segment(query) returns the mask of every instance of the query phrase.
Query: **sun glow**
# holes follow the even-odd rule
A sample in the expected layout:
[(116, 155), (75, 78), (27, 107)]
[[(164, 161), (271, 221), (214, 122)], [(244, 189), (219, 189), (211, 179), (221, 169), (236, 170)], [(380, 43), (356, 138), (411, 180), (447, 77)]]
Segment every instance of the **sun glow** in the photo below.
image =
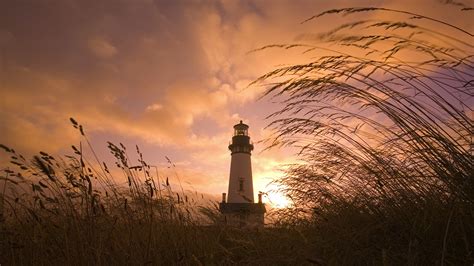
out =
[[(286, 196), (284, 192), (285, 188), (282, 184), (280, 184), (273, 182), (283, 176), (283, 172), (279, 170), (270, 170), (268, 171), (255, 173), (256, 180), (254, 184), (256, 197), (259, 192), (263, 192), (263, 203), (267, 204), (268, 207), (272, 208), (276, 208), (280, 209), (290, 207), (293, 203), (291, 199)], [(272, 161), (270, 162), (265, 161), (265, 164), (278, 165), (277, 163)]]
[(264, 203), (268, 204), (269, 207), (276, 208), (280, 208), (278, 209), (290, 207), (292, 203), (291, 199), (286, 196), (281, 187), (273, 183), (274, 184), (267, 184), (266, 186), (266, 190), (264, 200), (263, 198)]
[(283, 193), (276, 191), (274, 192), (268, 192), (267, 197), (268, 203), (271, 207), (278, 208), (286, 208), (290, 206), (291, 205), (291, 201)]

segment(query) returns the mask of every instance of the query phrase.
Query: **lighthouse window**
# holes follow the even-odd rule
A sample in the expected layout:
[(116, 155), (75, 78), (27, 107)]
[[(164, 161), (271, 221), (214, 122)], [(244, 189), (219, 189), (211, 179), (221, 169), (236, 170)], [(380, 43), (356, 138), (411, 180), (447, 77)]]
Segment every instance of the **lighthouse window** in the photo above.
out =
[(244, 189), (244, 182), (243, 178), (240, 178), (239, 181), (239, 191), (243, 191)]
[(245, 129), (236, 129), (234, 133), (234, 135), (239, 136), (246, 136), (247, 134), (247, 130)]

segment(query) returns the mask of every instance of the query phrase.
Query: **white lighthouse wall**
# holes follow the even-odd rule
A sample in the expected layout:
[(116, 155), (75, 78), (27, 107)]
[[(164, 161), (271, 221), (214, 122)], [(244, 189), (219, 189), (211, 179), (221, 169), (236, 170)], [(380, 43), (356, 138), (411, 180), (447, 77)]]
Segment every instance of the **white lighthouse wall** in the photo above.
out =
[[(251, 159), (251, 155), (246, 153), (234, 153), (231, 157), (230, 175), (229, 180), (228, 203), (254, 203), (253, 184), (252, 176)], [(244, 190), (240, 191), (240, 179), (244, 180), (243, 181), (243, 189)]]

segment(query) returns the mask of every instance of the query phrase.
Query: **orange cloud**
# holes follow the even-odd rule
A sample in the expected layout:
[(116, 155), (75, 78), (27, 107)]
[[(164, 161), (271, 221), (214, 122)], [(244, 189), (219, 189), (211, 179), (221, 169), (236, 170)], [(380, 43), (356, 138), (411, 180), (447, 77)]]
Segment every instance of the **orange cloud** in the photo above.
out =
[(102, 58), (108, 58), (113, 56), (117, 54), (118, 52), (117, 48), (115, 47), (103, 38), (93, 38), (89, 40), (88, 39), (87, 45), (91, 52), (95, 55)]

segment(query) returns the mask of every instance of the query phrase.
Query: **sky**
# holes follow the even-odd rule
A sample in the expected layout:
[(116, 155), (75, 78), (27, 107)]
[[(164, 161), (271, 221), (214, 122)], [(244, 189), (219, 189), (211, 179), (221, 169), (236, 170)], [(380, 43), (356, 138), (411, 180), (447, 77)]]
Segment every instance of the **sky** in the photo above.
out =
[[(277, 170), (296, 160), (293, 150), (278, 149), (265, 150), (265, 145), (258, 142), (268, 137), (271, 132), (264, 127), (272, 120), (264, 119), (279, 107), (268, 98), (260, 98), (265, 86), (247, 86), (256, 78), (280, 65), (301, 60), (301, 55), (272, 49), (249, 53), (253, 50), (269, 44), (294, 42), (303, 34), (328, 30), (338, 23), (328, 17), (302, 24), (303, 20), (324, 10), (333, 8), (369, 6), (397, 8), (416, 12), (446, 20), (467, 29), (473, 29), (472, 22), (456, 15), (456, 2), (431, 0), (411, 1), (287, 0), (232, 1), (216, 0), (191, 1), (151, 0), (18, 0), (0, 2), (0, 142), (26, 155), (41, 151), (59, 155), (72, 154), (70, 146), (80, 141), (80, 136), (71, 126), (68, 118), (73, 117), (84, 126), (86, 132), (100, 158), (105, 161), (112, 161), (106, 142), (122, 143), (133, 151), (138, 144), (148, 164), (157, 166), (166, 176), (167, 162), (165, 155), (174, 163), (182, 181), (197, 191), (210, 194), (226, 193), (230, 163), (230, 153), (227, 148), (232, 136), (232, 126), (242, 120), (250, 126), (250, 135), (255, 144), (252, 160), (255, 192), (275, 189), (267, 183), (283, 174)], [(385, 16), (380, 14), (365, 14), (365, 16)], [(462, 1), (468, 5), (473, 5), (472, 1)]]

